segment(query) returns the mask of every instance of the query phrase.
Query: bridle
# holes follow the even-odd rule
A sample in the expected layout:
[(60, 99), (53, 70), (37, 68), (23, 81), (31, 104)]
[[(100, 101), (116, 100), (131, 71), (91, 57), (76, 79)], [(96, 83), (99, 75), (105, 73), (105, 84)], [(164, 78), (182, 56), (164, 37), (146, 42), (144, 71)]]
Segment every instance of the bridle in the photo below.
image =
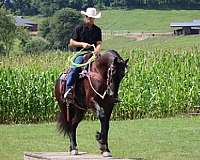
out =
[(107, 89), (106, 90), (108, 95), (112, 96), (114, 93), (112, 89), (111, 88), (112, 84), (113, 86), (113, 78), (114, 64), (112, 63), (114, 63), (113, 61), (108, 69), (107, 74)]
[(114, 63), (113, 61), (107, 71), (107, 77), (106, 86), (107, 86), (104, 92), (102, 93), (104, 94), (100, 94), (94, 87), (91, 81), (91, 73), (90, 75), (91, 71), (91, 63), (89, 64), (87, 77), (89, 81), (89, 83), (92, 89), (97, 95), (103, 99), (105, 98), (106, 94), (109, 94), (107, 95), (112, 96), (114, 93), (111, 87), (113, 84), (113, 76), (114, 64), (112, 63)]

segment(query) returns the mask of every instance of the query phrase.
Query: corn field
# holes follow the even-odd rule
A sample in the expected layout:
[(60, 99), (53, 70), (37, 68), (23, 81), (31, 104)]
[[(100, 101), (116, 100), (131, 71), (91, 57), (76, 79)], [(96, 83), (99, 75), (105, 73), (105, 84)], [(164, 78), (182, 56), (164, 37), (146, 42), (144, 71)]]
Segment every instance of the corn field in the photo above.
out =
[[(120, 104), (116, 105), (113, 111), (112, 118), (115, 120), (151, 117), (155, 118), (162, 117), (174, 116), (179, 114), (186, 113), (196, 106), (200, 105), (200, 52), (196, 47), (188, 51), (181, 50), (167, 50), (155, 49), (151, 51), (136, 49), (130, 51), (124, 50), (120, 51), (121, 56), (125, 58), (129, 58), (129, 66), (128, 73), (124, 78), (121, 84), (119, 94), (122, 101)], [(59, 108), (55, 101), (53, 93), (54, 85), (55, 81), (68, 64), (69, 53), (51, 53), (47, 54), (32, 56), (24, 56), (2, 57), (0, 63), (0, 123), (29, 123), (48, 122), (55, 121)], [(88, 113), (85, 119), (95, 119), (95, 114)]]

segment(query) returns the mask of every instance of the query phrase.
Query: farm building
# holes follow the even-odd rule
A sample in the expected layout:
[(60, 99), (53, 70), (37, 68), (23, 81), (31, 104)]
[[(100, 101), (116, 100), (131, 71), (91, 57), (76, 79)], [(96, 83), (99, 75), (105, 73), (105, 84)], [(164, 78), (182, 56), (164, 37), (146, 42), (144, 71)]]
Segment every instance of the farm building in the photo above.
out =
[(18, 16), (16, 17), (15, 18), (15, 22), (16, 26), (19, 26), (26, 27), (29, 31), (34, 32), (38, 30), (38, 24), (35, 23), (27, 19), (22, 18), (24, 17)]
[(200, 34), (200, 20), (194, 20), (191, 22), (174, 22), (170, 24), (170, 27), (175, 28), (177, 29), (174, 29), (174, 35), (185, 35), (196, 34)]

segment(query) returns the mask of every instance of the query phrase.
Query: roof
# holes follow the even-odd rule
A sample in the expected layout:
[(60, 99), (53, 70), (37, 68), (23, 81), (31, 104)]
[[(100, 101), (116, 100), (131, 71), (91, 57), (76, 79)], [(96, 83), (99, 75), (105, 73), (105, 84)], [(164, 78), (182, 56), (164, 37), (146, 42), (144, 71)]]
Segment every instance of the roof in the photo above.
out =
[(191, 22), (172, 22), (170, 25), (170, 27), (200, 27), (200, 20), (194, 20)]
[(200, 20), (193, 20), (193, 22), (198, 23), (200, 23)]
[(18, 16), (16, 17), (15, 18), (15, 24), (18, 26), (28, 26), (29, 27), (35, 25), (33, 24), (37, 24), (27, 19), (22, 18), (24, 17)]

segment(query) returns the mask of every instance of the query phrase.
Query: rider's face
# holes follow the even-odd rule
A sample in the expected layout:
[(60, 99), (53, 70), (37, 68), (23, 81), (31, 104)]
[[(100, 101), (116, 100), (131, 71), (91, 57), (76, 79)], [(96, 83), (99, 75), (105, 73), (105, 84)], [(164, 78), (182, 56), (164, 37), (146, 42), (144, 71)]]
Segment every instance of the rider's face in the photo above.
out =
[(87, 16), (85, 16), (84, 21), (85, 23), (89, 25), (93, 25), (95, 21), (95, 19)]

